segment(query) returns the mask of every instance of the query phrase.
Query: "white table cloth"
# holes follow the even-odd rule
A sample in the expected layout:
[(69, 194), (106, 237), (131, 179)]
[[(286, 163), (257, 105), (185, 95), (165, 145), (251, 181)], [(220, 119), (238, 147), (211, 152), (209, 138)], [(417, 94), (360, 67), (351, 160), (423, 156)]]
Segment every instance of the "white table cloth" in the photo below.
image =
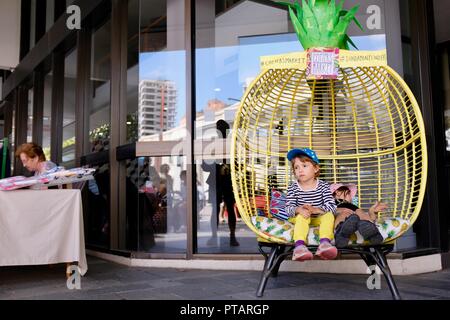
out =
[(29, 265), (38, 265), (71, 262), (77, 262), (82, 276), (88, 270), (85, 249), (82, 202), (80, 190), (62, 189), (52, 190), (28, 190), (0, 191), (0, 266)]

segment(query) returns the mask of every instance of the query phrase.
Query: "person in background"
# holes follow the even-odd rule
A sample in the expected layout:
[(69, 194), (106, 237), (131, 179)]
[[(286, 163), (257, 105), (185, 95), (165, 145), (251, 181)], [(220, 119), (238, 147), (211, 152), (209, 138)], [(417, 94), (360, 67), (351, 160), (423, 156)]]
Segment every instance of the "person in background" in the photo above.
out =
[(182, 233), (186, 232), (186, 221), (187, 201), (186, 203), (187, 195), (187, 170), (182, 170), (180, 174), (180, 191), (175, 193), (179, 194), (178, 195), (178, 200), (174, 206), (175, 222), (175, 226), (174, 230), (178, 233)]
[[(209, 172), (209, 175), (206, 181), (209, 187), (209, 202), (211, 202), (212, 210), (210, 222), (212, 234), (211, 238), (207, 242), (207, 246), (213, 246), (217, 244), (218, 234), (218, 227), (220, 212), (225, 209), (228, 211), (228, 225), (230, 233), (230, 246), (234, 247), (240, 245), (236, 237), (236, 216), (234, 213), (235, 200), (232, 185), (230, 164), (227, 164), (227, 159), (222, 159), (222, 163), (208, 163), (204, 162), (201, 167), (204, 172)], [(228, 135), (230, 127), (228, 123), (221, 119), (216, 122), (216, 127), (218, 135), (218, 138), (226, 139)]]

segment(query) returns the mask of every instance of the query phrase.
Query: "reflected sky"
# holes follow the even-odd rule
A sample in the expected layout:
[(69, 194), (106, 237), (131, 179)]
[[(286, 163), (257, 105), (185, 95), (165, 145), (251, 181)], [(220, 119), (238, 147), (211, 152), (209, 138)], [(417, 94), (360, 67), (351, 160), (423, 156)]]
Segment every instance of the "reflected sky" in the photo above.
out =
[[(239, 37), (239, 46), (233, 46), (196, 49), (196, 111), (203, 111), (209, 100), (216, 99), (222, 101), (227, 105), (233, 104), (242, 97), (247, 83), (257, 76), (260, 71), (259, 60), (260, 56), (279, 54), (298, 51), (304, 51), (294, 32), (271, 35)], [(179, 125), (181, 118), (185, 117), (186, 93), (186, 66), (185, 62), (186, 56), (185, 51), (162, 51), (160, 52), (140, 53), (140, 61), (139, 76), (140, 80), (166, 80), (175, 82), (178, 94), (177, 103), (176, 124)], [(386, 48), (386, 40), (385, 35), (353, 36), (352, 38), (359, 50), (381, 50)]]

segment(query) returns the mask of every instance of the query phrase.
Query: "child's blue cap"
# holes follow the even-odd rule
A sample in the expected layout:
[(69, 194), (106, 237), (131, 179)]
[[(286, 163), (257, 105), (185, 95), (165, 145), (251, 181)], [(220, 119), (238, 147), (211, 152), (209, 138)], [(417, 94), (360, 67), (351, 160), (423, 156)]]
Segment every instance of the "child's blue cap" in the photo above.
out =
[(314, 163), (319, 164), (321, 164), (320, 163), (319, 159), (314, 151), (308, 148), (299, 148), (301, 149), (296, 148), (291, 150), (287, 153), (287, 159), (290, 161), (294, 158), (298, 156), (304, 155), (311, 159)]

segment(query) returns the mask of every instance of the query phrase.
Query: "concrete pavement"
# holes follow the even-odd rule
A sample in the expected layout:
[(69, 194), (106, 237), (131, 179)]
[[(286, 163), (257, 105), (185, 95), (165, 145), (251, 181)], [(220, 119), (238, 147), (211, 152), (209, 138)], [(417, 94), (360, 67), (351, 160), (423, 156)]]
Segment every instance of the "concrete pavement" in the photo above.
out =
[[(255, 293), (261, 273), (252, 271), (225, 271), (191, 270), (148, 268), (128, 267), (88, 256), (89, 271), (81, 280), (81, 290), (68, 290), (66, 284), (64, 265), (42, 266), (0, 267), (0, 299), (5, 300), (13, 299), (88, 300), (108, 299), (119, 300), (140, 299), (157, 300), (257, 300)], [(391, 299), (391, 294), (382, 275), (381, 290), (367, 290), (367, 275), (315, 274), (280, 272), (278, 278), (271, 278), (268, 283), (263, 300), (334, 300), (376, 300)], [(450, 268), (439, 272), (409, 276), (396, 276), (395, 279), (403, 300), (433, 300), (450, 299)]]

